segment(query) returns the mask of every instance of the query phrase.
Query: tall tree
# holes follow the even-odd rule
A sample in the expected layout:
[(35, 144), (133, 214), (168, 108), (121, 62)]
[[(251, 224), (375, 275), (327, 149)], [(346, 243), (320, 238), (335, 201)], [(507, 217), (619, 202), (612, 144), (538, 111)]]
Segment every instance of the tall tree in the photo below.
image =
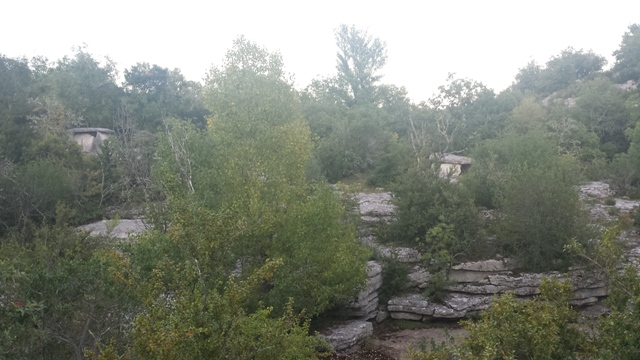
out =
[(335, 31), (336, 43), (339, 49), (337, 55), (338, 85), (334, 90), (349, 108), (357, 105), (376, 102), (376, 92), (375, 85), (383, 76), (378, 73), (387, 62), (386, 43), (370, 35), (365, 31), (356, 29), (355, 26), (348, 26), (343, 24)]

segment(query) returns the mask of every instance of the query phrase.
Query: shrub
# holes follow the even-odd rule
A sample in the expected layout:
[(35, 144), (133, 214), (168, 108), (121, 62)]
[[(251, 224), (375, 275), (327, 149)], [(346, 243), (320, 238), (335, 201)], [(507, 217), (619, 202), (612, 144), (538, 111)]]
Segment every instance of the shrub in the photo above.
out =
[(504, 215), (500, 225), (499, 236), (503, 244), (519, 261), (524, 268), (535, 271), (544, 271), (561, 268), (567, 265), (568, 256), (562, 249), (574, 238), (584, 242), (590, 235), (586, 226), (588, 219), (579, 200), (572, 176), (565, 174), (565, 168), (560, 166), (551, 169), (533, 168), (525, 165), (512, 171), (502, 186), (501, 193), (497, 201)]

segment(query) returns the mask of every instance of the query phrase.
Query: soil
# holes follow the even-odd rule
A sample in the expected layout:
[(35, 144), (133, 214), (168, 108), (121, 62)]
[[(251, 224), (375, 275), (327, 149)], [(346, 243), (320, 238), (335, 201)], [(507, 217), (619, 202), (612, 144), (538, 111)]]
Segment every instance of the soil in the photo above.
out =
[(452, 342), (456, 343), (467, 336), (468, 332), (461, 327), (457, 322), (451, 321), (440, 321), (428, 323), (399, 320), (388, 320), (381, 324), (374, 324), (374, 329), (373, 340), (366, 345), (364, 349), (348, 356), (333, 356), (328, 359), (335, 360), (402, 360), (407, 359), (404, 355), (409, 347), (420, 348), (421, 344), (426, 345), (429, 349), (432, 339), (438, 346), (444, 342), (448, 343)]

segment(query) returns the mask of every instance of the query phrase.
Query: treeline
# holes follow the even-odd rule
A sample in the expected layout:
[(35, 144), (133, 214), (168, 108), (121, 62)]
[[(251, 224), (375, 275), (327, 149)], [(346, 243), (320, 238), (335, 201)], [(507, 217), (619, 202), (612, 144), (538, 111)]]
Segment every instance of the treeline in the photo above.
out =
[[(241, 37), (235, 41), (221, 66), (212, 68), (203, 84), (186, 80), (180, 72), (141, 62), (126, 71), (120, 86), (115, 65), (110, 59), (97, 60), (83, 48), (56, 62), (0, 57), (0, 288), (0, 355), (9, 358), (234, 358), (313, 358), (325, 344), (309, 333), (309, 321), (349, 301), (366, 279), (365, 264), (371, 254), (354, 241), (355, 226), (330, 184), (363, 175), (370, 186), (382, 186), (394, 190), (399, 220), (382, 235), (389, 241), (406, 243), (422, 249), (435, 279), (444, 287), (449, 263), (498, 253), (518, 258), (528, 270), (564, 269), (572, 262), (564, 248), (573, 241), (586, 246), (592, 237), (573, 186), (584, 179), (608, 179), (620, 194), (635, 196), (640, 178), (640, 128), (640, 94), (635, 86), (640, 80), (640, 26), (632, 25), (625, 34), (611, 69), (604, 71), (605, 58), (591, 52), (569, 48), (543, 65), (532, 63), (521, 69), (511, 87), (498, 94), (475, 80), (450, 77), (433, 98), (417, 104), (410, 101), (405, 88), (380, 84), (387, 57), (385, 42), (345, 24), (336, 30), (337, 64), (335, 76), (316, 80), (301, 92), (294, 89), (281, 57)], [(76, 232), (72, 226), (117, 214), (141, 212), (153, 229), (133, 241), (122, 244)], [(106, 127), (116, 132), (97, 155), (83, 154), (66, 132), (73, 127)], [(457, 184), (441, 180), (435, 165), (443, 153), (471, 155), (475, 160), (472, 171)], [(479, 207), (497, 210), (500, 221), (488, 226), (477, 217)]]

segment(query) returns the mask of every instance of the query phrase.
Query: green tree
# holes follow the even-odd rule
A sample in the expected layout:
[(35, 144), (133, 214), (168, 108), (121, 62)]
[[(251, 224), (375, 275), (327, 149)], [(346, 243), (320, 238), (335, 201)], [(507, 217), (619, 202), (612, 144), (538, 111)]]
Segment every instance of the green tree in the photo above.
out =
[(339, 50), (337, 54), (337, 86), (332, 89), (347, 107), (351, 108), (356, 105), (367, 104), (375, 102), (377, 98), (376, 91), (376, 83), (383, 77), (378, 73), (387, 62), (386, 45), (383, 41), (370, 35), (365, 31), (356, 29), (355, 26), (348, 26), (343, 24), (335, 31), (336, 43)]
[(212, 69), (207, 82), (207, 99), (211, 112), (206, 135), (189, 126), (174, 124), (160, 146), (159, 156), (167, 161), (160, 163), (155, 171), (169, 190), (169, 196), (192, 197), (212, 211), (233, 214), (238, 224), (246, 224), (238, 235), (229, 240), (232, 253), (241, 266), (242, 278), (262, 267), (267, 259), (283, 258), (285, 271), (279, 271), (266, 285), (265, 291), (253, 294), (254, 301), (262, 300), (279, 315), (285, 311), (288, 297), (293, 297), (295, 311), (305, 309), (308, 316), (314, 316), (352, 295), (364, 281), (367, 252), (354, 241), (353, 232), (336, 197), (325, 184), (315, 184), (307, 182), (307, 172), (311, 162), (312, 143), (308, 126), (303, 123), (300, 102), (283, 70), (281, 57), (240, 37), (228, 53), (223, 67)]
[(125, 88), (128, 93), (132, 114), (138, 128), (148, 130), (155, 130), (162, 126), (162, 120), (169, 117), (175, 117), (191, 121), (202, 129), (205, 124), (205, 117), (208, 113), (202, 103), (202, 87), (199, 83), (186, 80), (178, 69), (171, 70), (155, 65), (151, 66), (147, 63), (139, 63), (124, 71)]
[(628, 31), (623, 36), (622, 41), (618, 50), (614, 51), (613, 55), (617, 59), (612, 69), (612, 71), (617, 82), (622, 83), (631, 80), (638, 82), (640, 81), (640, 24), (633, 24), (628, 27)]
[(118, 105), (123, 92), (116, 83), (117, 75), (116, 64), (107, 57), (103, 65), (89, 53), (85, 47), (77, 47), (73, 57), (65, 57), (58, 61), (52, 69), (47, 72), (43, 85), (47, 93), (59, 101), (68, 109), (81, 118), (83, 123), (91, 127), (102, 127), (109, 128), (112, 124), (112, 117)]

